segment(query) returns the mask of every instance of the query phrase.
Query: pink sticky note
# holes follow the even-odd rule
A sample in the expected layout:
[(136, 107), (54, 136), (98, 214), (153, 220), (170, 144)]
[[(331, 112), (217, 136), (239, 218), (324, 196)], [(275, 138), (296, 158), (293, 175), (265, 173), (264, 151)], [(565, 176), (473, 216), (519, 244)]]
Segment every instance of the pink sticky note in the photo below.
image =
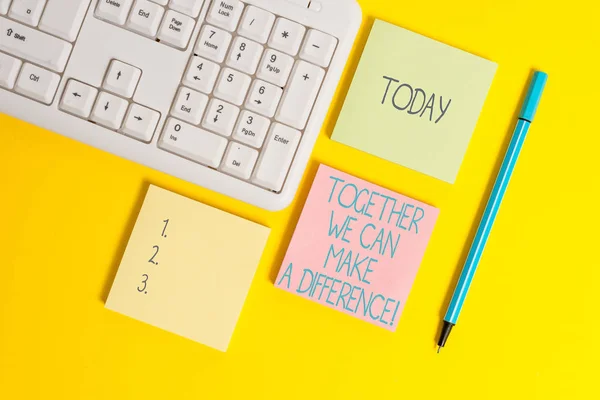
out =
[(317, 174), (276, 281), (277, 287), (390, 330), (395, 331), (439, 213), (438, 209), (331, 168), (321, 164)]

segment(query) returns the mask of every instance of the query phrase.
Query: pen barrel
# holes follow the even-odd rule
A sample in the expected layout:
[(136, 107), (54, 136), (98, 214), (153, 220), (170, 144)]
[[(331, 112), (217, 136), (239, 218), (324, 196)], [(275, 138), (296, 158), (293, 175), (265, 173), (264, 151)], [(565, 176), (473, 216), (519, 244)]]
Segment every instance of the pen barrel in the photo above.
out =
[(497, 214), (511, 177), (531, 122), (522, 119), (518, 119), (510, 144), (495, 182), (492, 191), (469, 252), (452, 298), (446, 314), (444, 320), (456, 325), (456, 323), (480, 260)]

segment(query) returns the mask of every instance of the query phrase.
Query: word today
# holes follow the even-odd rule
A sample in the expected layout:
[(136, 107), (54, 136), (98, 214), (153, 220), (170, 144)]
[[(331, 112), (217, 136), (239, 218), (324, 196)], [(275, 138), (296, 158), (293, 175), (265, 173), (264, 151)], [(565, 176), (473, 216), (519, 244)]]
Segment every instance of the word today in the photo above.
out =
[(387, 80), (387, 84), (381, 102), (383, 106), (389, 98), (393, 107), (400, 111), (405, 111), (410, 115), (417, 115), (421, 118), (426, 117), (433, 122), (435, 114), (435, 124), (437, 124), (446, 114), (453, 99), (450, 99), (444, 104), (443, 96), (439, 95), (437, 105), (436, 102), (436, 94), (432, 93), (428, 96), (426, 92), (420, 88), (413, 88), (409, 83), (402, 83), (398, 85), (391, 95), (390, 89), (393, 83), (400, 83), (400, 81), (391, 77), (383, 76), (383, 80)]

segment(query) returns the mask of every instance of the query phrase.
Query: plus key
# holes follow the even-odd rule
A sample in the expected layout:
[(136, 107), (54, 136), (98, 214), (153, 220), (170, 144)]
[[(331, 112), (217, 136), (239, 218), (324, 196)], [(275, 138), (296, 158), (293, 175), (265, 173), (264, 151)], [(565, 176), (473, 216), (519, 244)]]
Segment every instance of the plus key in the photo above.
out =
[(281, 103), (275, 115), (275, 117), (278, 121), (301, 131), (305, 126), (319, 91), (326, 72), (321, 68), (313, 64), (301, 60), (296, 63), (286, 90), (282, 98)]

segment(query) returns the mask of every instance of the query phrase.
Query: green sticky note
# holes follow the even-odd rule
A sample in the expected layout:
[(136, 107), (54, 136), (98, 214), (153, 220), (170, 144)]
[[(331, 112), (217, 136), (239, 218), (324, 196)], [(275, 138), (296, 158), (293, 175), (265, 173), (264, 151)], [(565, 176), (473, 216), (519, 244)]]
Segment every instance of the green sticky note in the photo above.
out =
[(332, 139), (447, 182), (454, 182), (497, 68), (495, 63), (380, 20), (376, 19), (333, 134)]

